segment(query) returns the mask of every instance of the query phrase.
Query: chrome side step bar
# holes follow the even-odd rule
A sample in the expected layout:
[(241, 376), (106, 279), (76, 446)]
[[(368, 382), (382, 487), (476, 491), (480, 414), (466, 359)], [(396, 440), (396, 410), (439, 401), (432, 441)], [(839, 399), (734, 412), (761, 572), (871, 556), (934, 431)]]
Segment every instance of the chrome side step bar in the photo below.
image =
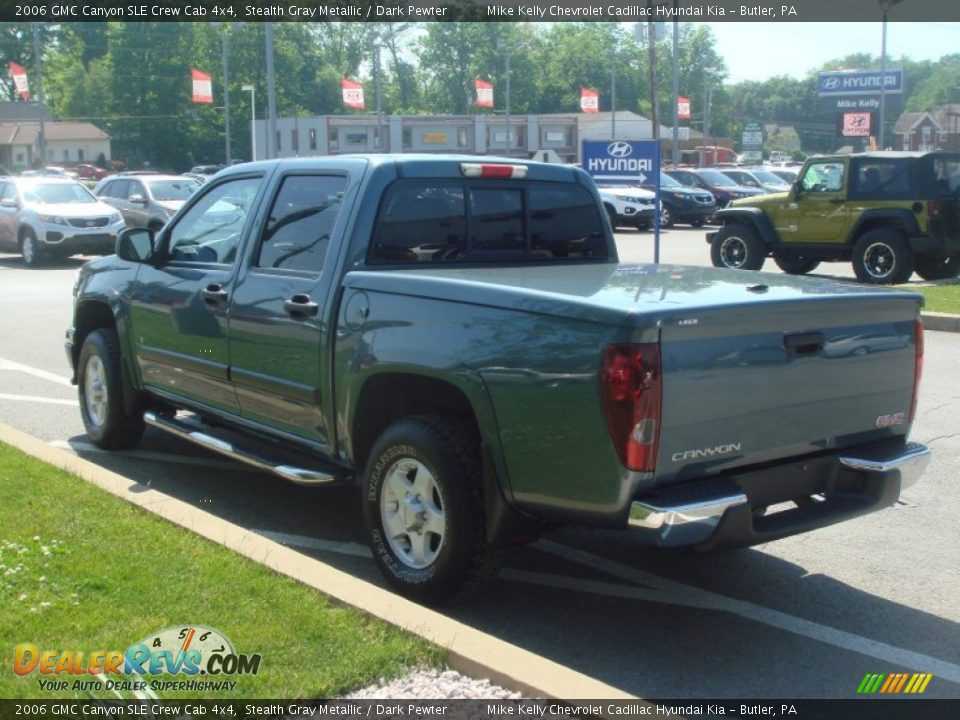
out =
[(144, 420), (147, 424), (208, 449), (236, 460), (281, 477), (296, 484), (311, 486), (334, 483), (338, 478), (324, 470), (300, 467), (287, 464), (278, 464), (258, 452), (240, 447), (235, 443), (219, 438), (204, 430), (198, 429), (197, 424), (149, 411), (144, 413)]

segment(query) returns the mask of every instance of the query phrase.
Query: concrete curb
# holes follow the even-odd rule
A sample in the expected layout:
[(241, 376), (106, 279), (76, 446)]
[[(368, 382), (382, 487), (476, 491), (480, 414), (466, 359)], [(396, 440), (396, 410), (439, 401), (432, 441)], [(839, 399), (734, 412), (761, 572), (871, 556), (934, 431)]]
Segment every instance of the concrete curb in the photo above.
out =
[(960, 332), (960, 316), (946, 313), (928, 312), (922, 312), (921, 317), (925, 330), (949, 332)]
[(218, 517), (124, 477), (4, 424), (0, 424), (0, 440), (40, 460), (72, 473), (126, 501), (307, 585), (343, 603), (368, 613), (447, 649), (449, 667), (466, 675), (482, 678), (534, 698), (627, 700), (635, 697), (618, 689), (409, 601), (312, 558), (232, 524)]

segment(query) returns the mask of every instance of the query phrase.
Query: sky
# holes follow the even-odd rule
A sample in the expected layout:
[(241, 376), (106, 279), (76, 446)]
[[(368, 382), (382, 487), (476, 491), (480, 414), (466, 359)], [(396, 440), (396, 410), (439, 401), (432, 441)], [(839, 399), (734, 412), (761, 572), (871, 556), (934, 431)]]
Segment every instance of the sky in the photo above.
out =
[[(729, 83), (747, 80), (762, 80), (779, 75), (804, 77), (809, 70), (818, 68), (825, 62), (854, 53), (864, 52), (879, 56), (882, 42), (881, 23), (742, 23), (721, 22), (710, 24), (717, 42), (716, 49), (726, 63)], [(909, 57), (915, 60), (936, 60), (947, 54), (960, 53), (960, 23), (888, 22), (887, 58)]]

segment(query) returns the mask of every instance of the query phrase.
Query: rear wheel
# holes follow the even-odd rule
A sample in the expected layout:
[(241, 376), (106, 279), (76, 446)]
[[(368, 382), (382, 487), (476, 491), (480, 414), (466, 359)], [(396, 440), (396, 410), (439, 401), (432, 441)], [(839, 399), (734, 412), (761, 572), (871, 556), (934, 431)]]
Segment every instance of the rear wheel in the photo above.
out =
[(716, 234), (711, 245), (711, 259), (714, 266), (724, 268), (750, 270), (760, 270), (765, 262), (766, 249), (763, 243), (752, 228), (740, 223), (723, 226)]
[(811, 258), (799, 257), (776, 257), (775, 255), (774, 260), (778, 267), (784, 272), (789, 274), (800, 275), (809, 273), (819, 266), (820, 260)]
[(914, 270), (913, 254), (904, 236), (900, 231), (890, 228), (879, 228), (866, 233), (855, 243), (852, 262), (855, 273), (860, 282), (871, 284), (899, 284), (907, 281)]
[(427, 415), (404, 418), (389, 426), (375, 442), (368, 461), (365, 479), (364, 513), (371, 546), (378, 566), (390, 584), (403, 595), (423, 603), (443, 603), (462, 599), (476, 592), (498, 572), (503, 551), (486, 542), (479, 438), (475, 430), (452, 417)]
[(20, 242), (20, 248), (22, 257), (25, 264), (29, 267), (37, 267), (43, 263), (44, 257), (43, 251), (34, 231), (29, 228), (25, 230)]
[(939, 258), (919, 257), (915, 259), (915, 270), (918, 275), (925, 280), (939, 280), (957, 277), (960, 272), (960, 255), (951, 257)]
[(135, 409), (132, 413), (127, 413), (124, 401), (119, 340), (114, 329), (103, 328), (93, 331), (87, 336), (81, 349), (78, 365), (78, 386), (81, 415), (87, 433), (93, 443), (99, 447), (107, 449), (123, 449), (132, 447), (138, 443), (144, 431), (143, 415)]

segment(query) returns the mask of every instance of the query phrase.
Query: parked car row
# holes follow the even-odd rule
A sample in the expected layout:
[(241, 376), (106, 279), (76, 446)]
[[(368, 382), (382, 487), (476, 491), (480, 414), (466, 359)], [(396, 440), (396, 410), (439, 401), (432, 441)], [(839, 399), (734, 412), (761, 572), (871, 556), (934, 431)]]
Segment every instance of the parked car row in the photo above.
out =
[(34, 267), (49, 259), (66, 257), (77, 254), (108, 254), (114, 251), (118, 233), (126, 227), (142, 227), (157, 231), (167, 222), (202, 183), (190, 177), (143, 173), (122, 173), (102, 178), (92, 192), (74, 177), (54, 172), (54, 167), (13, 176), (0, 176), (0, 249), (20, 253), (27, 266)]

